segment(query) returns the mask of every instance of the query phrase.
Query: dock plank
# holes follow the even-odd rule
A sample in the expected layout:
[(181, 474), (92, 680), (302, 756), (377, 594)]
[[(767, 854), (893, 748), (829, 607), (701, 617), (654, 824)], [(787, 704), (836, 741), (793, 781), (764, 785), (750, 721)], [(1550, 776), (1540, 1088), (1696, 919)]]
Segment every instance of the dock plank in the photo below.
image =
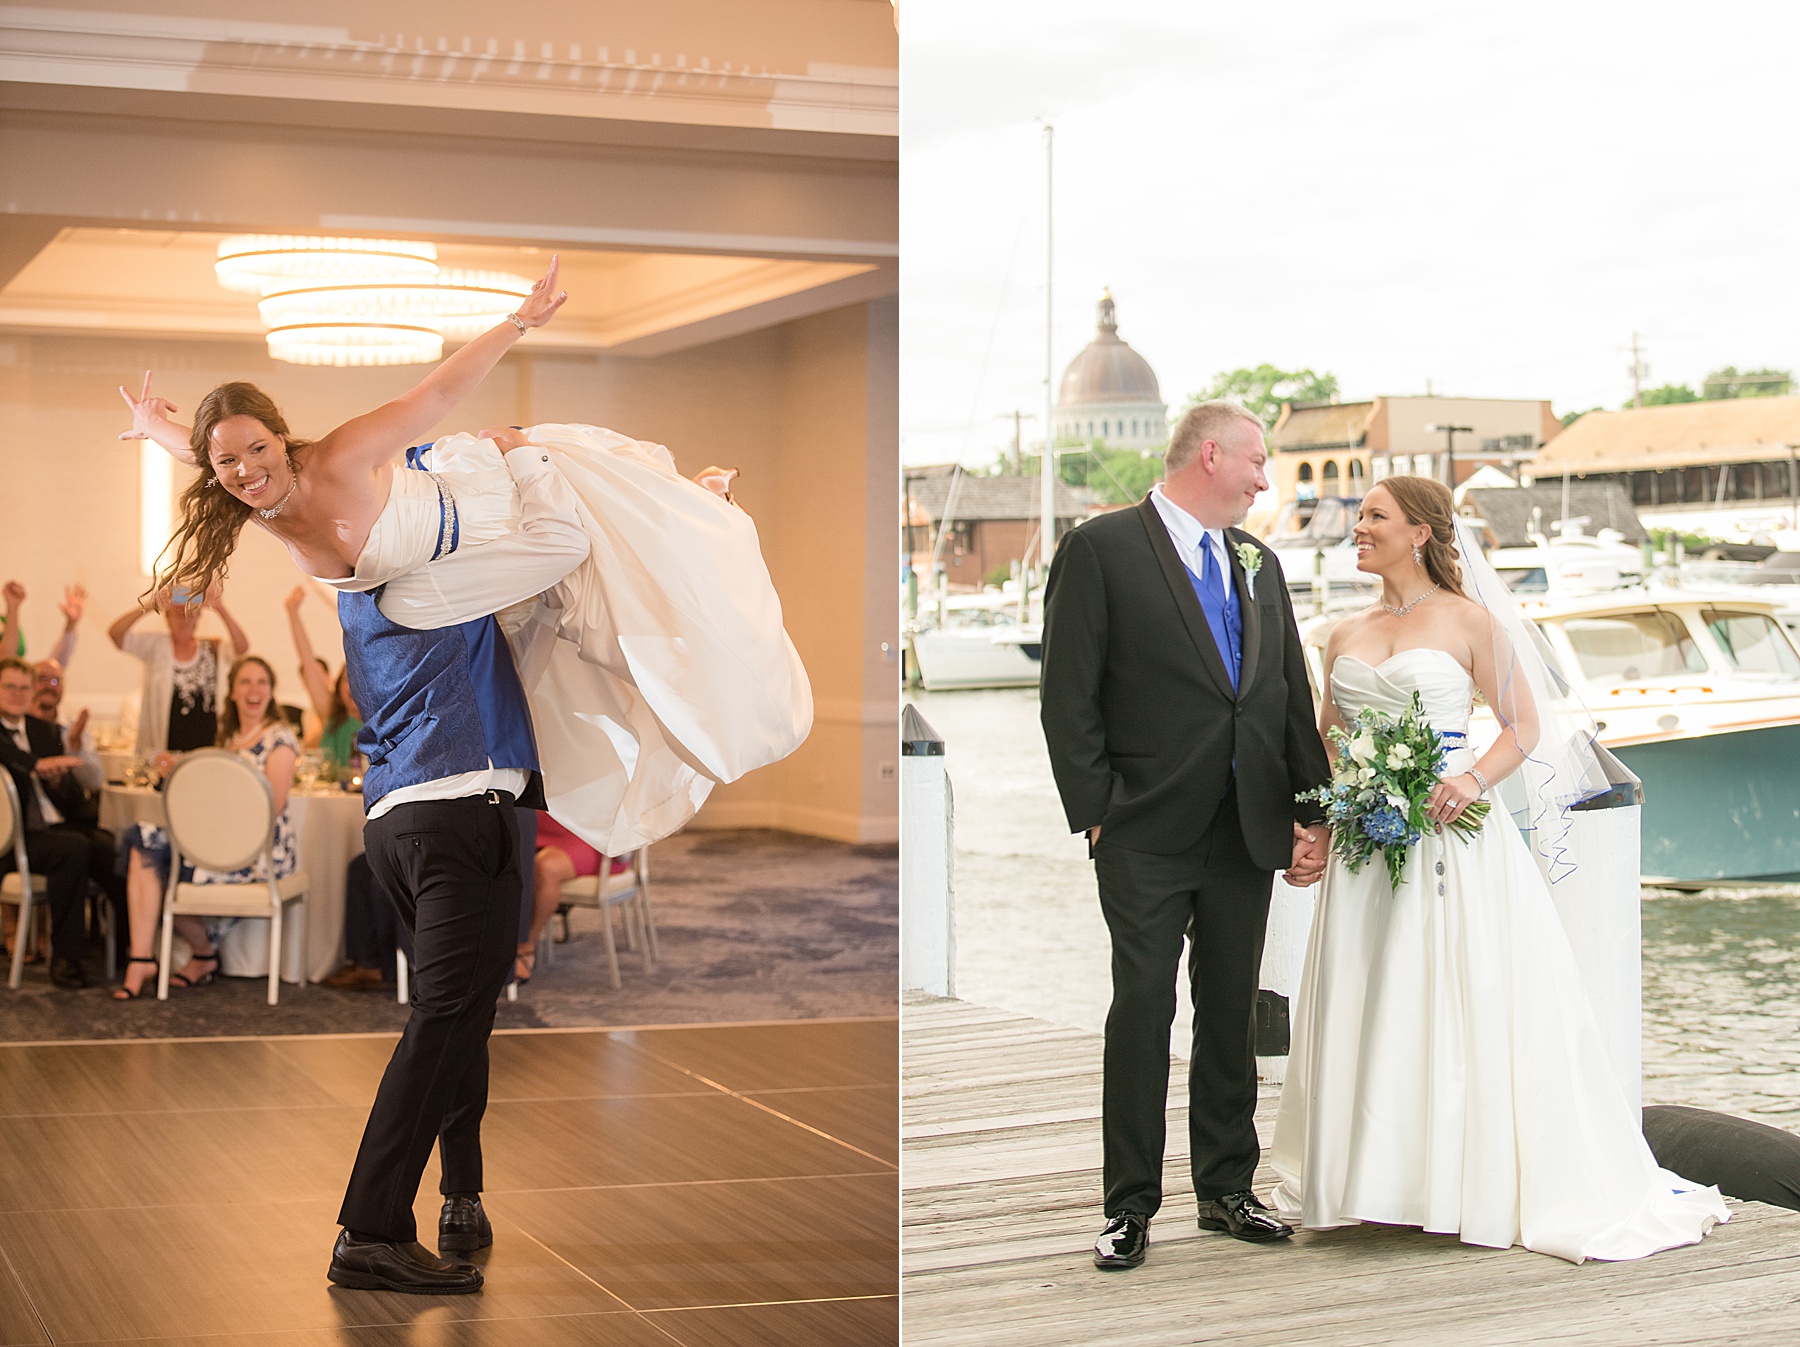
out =
[[(1256, 1247), (1197, 1230), (1186, 1167), (1185, 1062), (1172, 1063), (1165, 1206), (1152, 1227), (1152, 1250), (1143, 1268), (1107, 1275), (1093, 1269), (1088, 1249), (1100, 1223), (1100, 1035), (960, 1002), (912, 995), (903, 1010), (902, 1201), (903, 1334), (909, 1347), (1139, 1347), (1228, 1341), (1248, 1347), (1341, 1347), (1345, 1344), (1469, 1344), (1524, 1347), (1641, 1343), (1678, 1347), (1791, 1340), (1800, 1327), (1800, 1212), (1731, 1201), (1732, 1220), (1699, 1244), (1635, 1262), (1575, 1265), (1520, 1249), (1490, 1250), (1410, 1229), (1368, 1226), (1299, 1234), (1281, 1246)], [(1272, 1130), (1277, 1093), (1264, 1089), (1256, 1116), (1265, 1147)], [(1265, 1164), (1256, 1181), (1265, 1194), (1274, 1181)]]

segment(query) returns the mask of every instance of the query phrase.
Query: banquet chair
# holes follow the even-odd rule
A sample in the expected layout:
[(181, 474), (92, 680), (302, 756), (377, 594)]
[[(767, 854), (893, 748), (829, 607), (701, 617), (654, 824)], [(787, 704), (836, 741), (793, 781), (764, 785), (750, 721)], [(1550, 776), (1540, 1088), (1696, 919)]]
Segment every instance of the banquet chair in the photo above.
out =
[(20, 908), (13, 947), (8, 987), (17, 990), (21, 984), (24, 956), (31, 929), (34, 904), (44, 893), (43, 880), (32, 877), (24, 837), (23, 814), (16, 788), (10, 773), (0, 771), (0, 783), (4, 789), (0, 796), (0, 854), (11, 849), (15, 862), (14, 869), (0, 880), (0, 904), (16, 905)]
[[(167, 1000), (175, 916), (179, 915), (253, 917), (270, 919), (268, 1005), (278, 1004), (284, 913), (289, 902), (296, 905), (295, 935), (304, 956), (306, 873), (299, 870), (285, 877), (238, 883), (198, 883), (181, 881), (183, 859), (211, 871), (231, 872), (261, 860), (272, 871), (271, 851), (277, 817), (272, 788), (263, 773), (239, 755), (219, 749), (190, 752), (170, 773), (163, 791), (171, 847), (170, 876), (162, 914), (158, 1000)], [(305, 957), (300, 978), (306, 980)]]
[[(12, 849), (16, 867), (0, 880), (0, 905), (16, 906), (20, 908), (13, 948), (8, 986), (15, 990), (21, 985), (24, 956), (37, 919), (47, 916), (41, 904), (46, 895), (42, 878), (31, 875), (21, 823), (23, 812), (10, 774), (4, 774), (4, 793), (0, 795), (0, 855)], [(105, 941), (106, 977), (110, 981), (116, 974), (116, 940), (115, 917), (105, 892), (94, 890), (84, 877), (84, 884), (98, 894), (98, 904)]]
[[(612, 908), (619, 907), (628, 947), (639, 950), (646, 972), (653, 970), (660, 953), (651, 906), (648, 879), (647, 845), (628, 854), (626, 869), (614, 874), (611, 862), (604, 856), (597, 874), (570, 879), (561, 885), (561, 903), (568, 907), (592, 907), (599, 910), (612, 987), (615, 991), (622, 987), (612, 923)], [(542, 950), (548, 956), (547, 943)]]

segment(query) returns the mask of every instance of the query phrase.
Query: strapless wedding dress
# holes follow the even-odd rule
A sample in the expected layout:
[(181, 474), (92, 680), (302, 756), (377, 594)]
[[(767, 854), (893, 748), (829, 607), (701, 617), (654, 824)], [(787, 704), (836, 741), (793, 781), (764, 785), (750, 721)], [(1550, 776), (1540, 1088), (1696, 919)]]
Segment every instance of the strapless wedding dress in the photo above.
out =
[[(1270, 1156), (1279, 1181), (1274, 1202), (1285, 1219), (1316, 1230), (1367, 1221), (1458, 1234), (1464, 1243), (1501, 1248), (1516, 1244), (1574, 1261), (1633, 1259), (1697, 1241), (1728, 1214), (1717, 1189), (1697, 1187), (1658, 1167), (1611, 1066), (1550, 893), (1510, 815), (1495, 807), (1475, 836), (1427, 834), (1410, 858), (1398, 893), (1378, 857), (1353, 874), (1334, 856), (1322, 882), (1296, 1006), (1290, 1058)], [(1466, 734), (1474, 688), (1468, 672), (1446, 651), (1422, 648), (1397, 654), (1375, 666), (1341, 655), (1331, 672), (1331, 691), (1346, 722), (1365, 706), (1398, 716), (1415, 690), (1434, 729)], [(1447, 775), (1467, 771), (1476, 754), (1460, 745), (1448, 752)]]
[[(545, 424), (525, 429), (528, 442), (544, 447), (573, 490), (592, 548), (589, 559), (543, 596), (500, 613), (530, 705), (550, 812), (604, 854), (617, 856), (669, 834), (692, 818), (712, 788), (788, 755), (806, 738), (814, 709), (806, 673), (787, 635), (753, 522), (742, 511), (679, 475), (666, 449), (589, 425)], [(390, 494), (350, 577), (320, 583), (357, 593), (395, 582), (452, 547), (459, 554), (517, 530), (520, 518), (518, 492), (495, 444), (465, 433), (446, 437), (409, 459), (430, 471), (396, 466)], [(439, 483), (455, 498), (454, 525), (440, 498)]]

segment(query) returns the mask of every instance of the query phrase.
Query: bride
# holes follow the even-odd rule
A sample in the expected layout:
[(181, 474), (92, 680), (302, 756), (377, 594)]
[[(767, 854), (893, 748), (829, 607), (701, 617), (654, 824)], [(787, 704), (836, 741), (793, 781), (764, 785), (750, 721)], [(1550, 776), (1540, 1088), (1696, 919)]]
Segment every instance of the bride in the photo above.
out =
[(148, 374), (139, 398), (120, 390), (133, 412), (128, 438), (150, 439), (200, 472), (181, 497), (181, 519), (155, 580), (199, 593), (224, 571), (244, 525), (253, 522), (279, 538), (304, 573), (339, 591), (383, 590), (382, 607), (415, 628), (443, 625), (431, 564), (460, 550), (472, 565), (482, 545), (521, 530), (521, 504), (505, 450), (540, 445), (572, 493), (574, 514), (590, 543), (589, 558), (554, 588), (501, 614), (532, 710), (550, 811), (604, 854), (619, 856), (669, 833), (692, 817), (713, 786), (788, 755), (811, 729), (812, 703), (806, 676), (785, 631), (753, 523), (729, 501), (729, 473), (710, 466), (689, 482), (678, 474), (667, 451), (597, 427), (553, 424), (448, 436), (423, 448), (406, 448), (457, 407), (527, 331), (547, 324), (564, 302), (556, 259), (517, 311), (443, 360), (411, 391), (310, 441), (294, 436), (273, 400), (251, 383), (227, 383), (203, 398), (191, 428), (174, 422), (175, 406), (151, 394)]
[[(1507, 594), (1468, 539), (1460, 553), (1480, 603), (1465, 595), (1448, 489), (1431, 479), (1395, 476), (1369, 488), (1354, 535), (1360, 569), (1382, 578), (1382, 604), (1337, 625), (1325, 651), (1321, 730), (1343, 725), (1365, 707), (1398, 716), (1415, 692), (1448, 749), (1444, 774), (1428, 800), (1427, 816), (1439, 826), (1418, 844), (1396, 892), (1379, 862), (1353, 873), (1334, 855), (1322, 882), (1297, 1003), (1291, 1054), (1271, 1151), (1282, 1218), (1318, 1230), (1367, 1221), (1458, 1234), (1464, 1243), (1503, 1248), (1516, 1244), (1573, 1261), (1632, 1259), (1697, 1241), (1728, 1214), (1716, 1189), (1696, 1188), (1657, 1166), (1610, 1064), (1544, 877), (1511, 815), (1493, 807), (1473, 837), (1447, 829), (1470, 805), (1515, 772), (1541, 807), (1559, 811), (1600, 787), (1588, 739), (1550, 694), (1547, 672)], [(1478, 758), (1465, 737), (1476, 692), (1494, 713), (1502, 733)], [(1557, 848), (1555, 823), (1536, 831)]]

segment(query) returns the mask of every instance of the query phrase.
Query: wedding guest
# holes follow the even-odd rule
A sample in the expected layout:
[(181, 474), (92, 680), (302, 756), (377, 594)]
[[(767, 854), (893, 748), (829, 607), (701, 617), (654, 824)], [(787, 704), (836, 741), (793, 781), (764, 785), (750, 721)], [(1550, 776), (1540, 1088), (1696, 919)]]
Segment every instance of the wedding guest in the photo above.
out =
[(285, 601), (291, 632), (300, 663), (300, 673), (319, 721), (317, 745), (328, 762), (339, 768), (347, 767), (355, 753), (355, 739), (363, 724), (347, 679), (347, 668), (341, 667), (335, 679), (328, 679), (329, 666), (315, 654), (299, 613), (307, 589), (302, 585), (295, 588)]
[(99, 826), (99, 801), (104, 782), (104, 768), (87, 732), (89, 716), (85, 708), (70, 722), (60, 716), (64, 682), (61, 665), (52, 657), (33, 665), (34, 680), (32, 714), (56, 725), (62, 736), (63, 753), (79, 760), (80, 765), (67, 773), (58, 805), (65, 818), (59, 828), (81, 837), (88, 850), (88, 878), (108, 895), (116, 932), (128, 930), (124, 878), (115, 862), (116, 846), (112, 832)]
[[(222, 585), (215, 584), (202, 598), (178, 589), (162, 589), (116, 619), (107, 632), (115, 646), (145, 663), (136, 744), (137, 755), (149, 757), (210, 746), (218, 734), (219, 638), (197, 636), (197, 628), (204, 608), (216, 612), (226, 627), (235, 658), (243, 658), (249, 651), (249, 638), (224, 605)], [(161, 611), (167, 626), (167, 633), (132, 630), (149, 611)]]
[(610, 865), (614, 874), (626, 867), (627, 862), (606, 857), (546, 812), (537, 810), (537, 831), (529, 925), (521, 937), (516, 953), (514, 978), (522, 986), (534, 975), (537, 946), (545, 928), (561, 904), (561, 885), (568, 880), (598, 874), (601, 865)]
[[(8, 581), (0, 591), (0, 600), (5, 604), (0, 618), (0, 651), (21, 658), (25, 655), (25, 642), (19, 619), (19, 610), (27, 596), (24, 587), (18, 581)], [(77, 640), (76, 629), (85, 608), (86, 589), (77, 583), (65, 587), (63, 600), (58, 606), (65, 619), (64, 629), (50, 657), (65, 668), (71, 663)]]
[[(33, 877), (43, 879), (52, 923), (51, 981), (59, 988), (78, 989), (86, 985), (82, 909), (88, 857), (87, 843), (62, 827), (66, 820), (57, 800), (67, 806), (72, 777), (82, 760), (64, 752), (63, 737), (54, 724), (28, 714), (34, 680), (29, 665), (10, 655), (0, 659), (0, 763), (11, 776), (19, 798), (25, 844)], [(13, 869), (16, 855), (10, 850), (0, 857), (0, 875)]]
[[(253, 762), (263, 773), (271, 786), (277, 818), (270, 858), (275, 878), (285, 877), (298, 867), (297, 835), (287, 805), (300, 744), (294, 732), (274, 711), (275, 676), (269, 664), (257, 655), (240, 657), (228, 671), (228, 698), (220, 715), (215, 743)], [(158, 970), (153, 951), (172, 852), (166, 831), (139, 823), (129, 835), (128, 896), (131, 912), (131, 952), (122, 986), (114, 991), (115, 1000), (133, 999), (143, 994)], [(194, 952), (183, 968), (171, 974), (170, 983), (183, 987), (204, 986), (219, 970), (219, 953), (203, 923), (198, 917), (176, 917), (175, 924)], [(238, 871), (219, 873), (183, 865), (183, 879), (198, 883), (244, 883), (267, 879), (267, 869), (262, 861)]]

